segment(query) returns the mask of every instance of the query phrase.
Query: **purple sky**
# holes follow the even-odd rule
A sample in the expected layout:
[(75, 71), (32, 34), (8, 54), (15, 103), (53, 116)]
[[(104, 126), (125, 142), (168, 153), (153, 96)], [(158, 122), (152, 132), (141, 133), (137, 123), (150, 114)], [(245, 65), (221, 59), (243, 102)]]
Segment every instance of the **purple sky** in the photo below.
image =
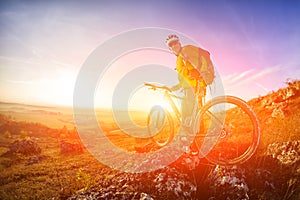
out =
[(246, 100), (266, 94), (283, 86), (287, 78), (295, 79), (300, 78), (300, 1), (208, 1), (173, 1), (85, 1), (1, 1), (0, 6), (0, 101), (24, 103), (71, 105), (74, 82), (82, 64), (91, 52), (100, 44), (118, 33), (136, 28), (151, 27), (158, 27), (176, 30), (189, 36), (211, 52), (213, 60), (223, 80), (226, 93), (241, 97)]

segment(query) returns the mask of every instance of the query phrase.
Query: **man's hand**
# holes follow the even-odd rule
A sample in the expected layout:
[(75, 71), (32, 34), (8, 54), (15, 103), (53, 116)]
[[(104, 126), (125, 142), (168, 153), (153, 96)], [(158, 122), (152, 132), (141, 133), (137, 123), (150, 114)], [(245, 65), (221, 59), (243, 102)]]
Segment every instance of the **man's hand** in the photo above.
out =
[(175, 91), (180, 89), (181, 87), (181, 85), (179, 84), (176, 85), (170, 88), (172, 90), (170, 91)]

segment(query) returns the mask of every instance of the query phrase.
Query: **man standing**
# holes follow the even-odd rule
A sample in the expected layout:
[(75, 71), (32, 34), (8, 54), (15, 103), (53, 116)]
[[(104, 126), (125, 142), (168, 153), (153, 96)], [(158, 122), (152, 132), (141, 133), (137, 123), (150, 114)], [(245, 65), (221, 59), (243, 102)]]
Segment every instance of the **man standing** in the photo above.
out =
[(181, 105), (181, 110), (182, 114), (181, 125), (179, 131), (181, 138), (182, 142), (186, 142), (184, 145), (185, 152), (189, 152), (190, 141), (189, 137), (193, 137), (192, 129), (193, 115), (196, 108), (197, 110), (197, 106), (202, 105), (202, 99), (205, 95), (206, 91), (206, 86), (209, 85), (214, 77), (213, 67), (209, 52), (205, 50), (198, 47), (192, 45), (182, 46), (179, 39), (178, 35), (171, 34), (166, 38), (166, 42), (171, 52), (177, 56), (176, 66), (176, 70), (178, 74), (179, 83), (171, 88), (172, 91), (183, 89), (184, 95)]

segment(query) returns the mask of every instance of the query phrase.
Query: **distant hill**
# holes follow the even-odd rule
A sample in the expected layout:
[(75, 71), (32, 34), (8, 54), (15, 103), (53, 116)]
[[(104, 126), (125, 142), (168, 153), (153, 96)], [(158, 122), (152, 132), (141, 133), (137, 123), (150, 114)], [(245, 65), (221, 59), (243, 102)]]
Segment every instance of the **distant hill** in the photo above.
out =
[(37, 105), (26, 104), (20, 103), (5, 102), (1, 102), (0, 100), (0, 106), (2, 107), (11, 106), (20, 107), (35, 108), (39, 108), (52, 109), (55, 107), (53, 106)]

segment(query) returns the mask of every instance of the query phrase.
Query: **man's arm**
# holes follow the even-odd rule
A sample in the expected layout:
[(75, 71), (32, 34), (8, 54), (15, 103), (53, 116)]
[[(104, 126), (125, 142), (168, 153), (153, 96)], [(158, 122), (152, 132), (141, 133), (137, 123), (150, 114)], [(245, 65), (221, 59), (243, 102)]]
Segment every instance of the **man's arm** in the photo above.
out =
[(180, 83), (171, 87), (171, 91), (175, 91), (180, 89), (181, 88), (181, 84)]

